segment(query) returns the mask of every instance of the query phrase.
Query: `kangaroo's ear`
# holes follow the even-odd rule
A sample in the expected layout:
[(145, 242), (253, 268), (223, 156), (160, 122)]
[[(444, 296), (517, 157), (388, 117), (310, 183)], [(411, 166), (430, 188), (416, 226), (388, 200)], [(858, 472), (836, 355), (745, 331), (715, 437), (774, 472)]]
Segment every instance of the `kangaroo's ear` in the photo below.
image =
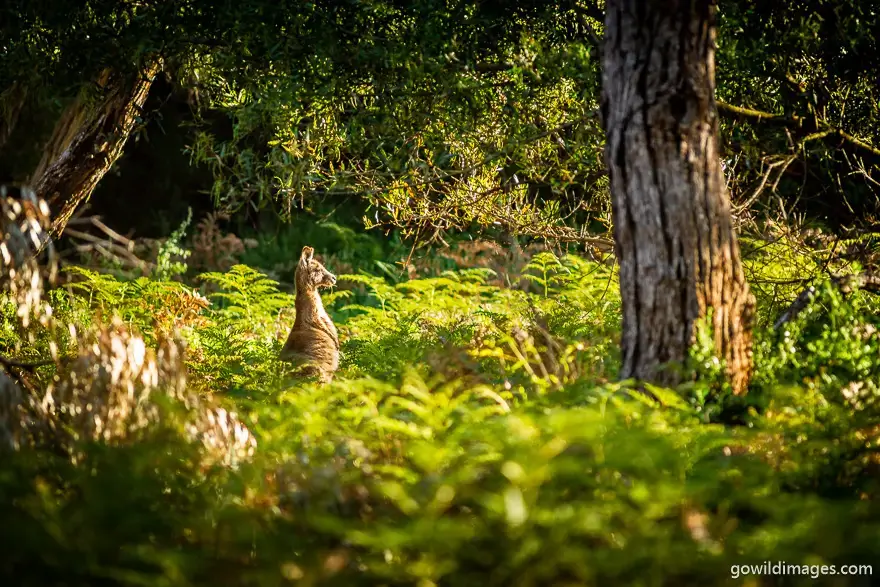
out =
[(311, 262), (313, 258), (314, 254), (314, 248), (307, 246), (305, 246), (302, 251), (300, 261), (303, 264), (307, 264)]

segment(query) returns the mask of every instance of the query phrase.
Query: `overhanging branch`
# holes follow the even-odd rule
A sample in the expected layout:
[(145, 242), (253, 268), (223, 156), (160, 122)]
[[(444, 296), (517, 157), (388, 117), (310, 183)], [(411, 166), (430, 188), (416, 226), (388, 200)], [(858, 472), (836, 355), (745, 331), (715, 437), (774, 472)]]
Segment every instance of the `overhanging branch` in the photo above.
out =
[[(757, 122), (777, 124), (791, 128), (800, 127), (805, 119), (796, 115), (787, 116), (729, 104), (721, 100), (715, 100), (718, 112), (730, 118), (737, 118)], [(874, 155), (880, 157), (880, 149), (852, 135), (841, 129), (830, 124), (823, 120), (818, 120), (819, 131), (807, 135), (801, 142), (823, 138), (838, 138), (845, 143)]]
[(788, 116), (766, 112), (750, 108), (732, 105), (721, 100), (716, 100), (716, 105), (720, 113), (732, 118), (743, 118), (748, 120), (766, 122), (775, 122), (783, 124), (790, 124), (795, 125), (799, 124), (802, 119), (796, 116)]

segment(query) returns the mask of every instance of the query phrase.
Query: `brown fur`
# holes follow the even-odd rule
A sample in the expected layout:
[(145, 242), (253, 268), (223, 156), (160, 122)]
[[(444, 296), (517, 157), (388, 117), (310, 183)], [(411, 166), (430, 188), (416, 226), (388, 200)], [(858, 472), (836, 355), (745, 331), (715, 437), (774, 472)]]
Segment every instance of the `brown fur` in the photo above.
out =
[(314, 258), (314, 248), (306, 246), (303, 250), (295, 273), (296, 289), (296, 316), (294, 325), (280, 354), (280, 360), (308, 365), (302, 374), (309, 376), (317, 376), (322, 383), (331, 381), (339, 363), (339, 342), (336, 328), (323, 306), (318, 288), (327, 288), (336, 284), (336, 277)]

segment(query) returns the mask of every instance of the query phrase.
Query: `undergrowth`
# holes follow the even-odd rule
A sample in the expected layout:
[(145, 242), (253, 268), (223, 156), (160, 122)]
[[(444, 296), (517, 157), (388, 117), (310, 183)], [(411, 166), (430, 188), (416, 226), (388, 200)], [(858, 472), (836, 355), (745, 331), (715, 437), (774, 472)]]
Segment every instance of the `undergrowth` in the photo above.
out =
[[(692, 360), (702, 376), (676, 389), (655, 389), (650, 397), (617, 380), (620, 301), (613, 265), (544, 252), (532, 256), (507, 285), (489, 267), (448, 269), (415, 279), (365, 270), (339, 274), (339, 288), (323, 297), (342, 339), (342, 365), (333, 384), (322, 387), (292, 379), (276, 356), (293, 320), (293, 295), (264, 273), (245, 265), (203, 274), (189, 285), (156, 277), (127, 280), (84, 269), (72, 269), (74, 286), (50, 294), (55, 321), (82, 329), (117, 316), (152, 348), (172, 334), (186, 342), (187, 386), (201, 396), (214, 396), (239, 414), (259, 443), (252, 459), (236, 467), (204, 466), (174, 409), (130, 443), (83, 442), (79, 462), (48, 451), (25, 448), (5, 455), (0, 477), (0, 575), (8, 585), (420, 585), (732, 585), (730, 566), (778, 560), (800, 565), (872, 563), (877, 560), (880, 524), (877, 427), (880, 359), (875, 300), (863, 293), (845, 298), (829, 285), (803, 314), (777, 332), (768, 326), (791, 293), (767, 289), (790, 270), (756, 254), (746, 258), (752, 278), (766, 283), (757, 290), (763, 326), (756, 331), (755, 376), (746, 399), (713, 393), (713, 353), (701, 338)], [(8, 303), (0, 327), (0, 342), (30, 357), (75, 354), (76, 336), (33, 326), (26, 345)], [(56, 376), (54, 366), (35, 368), (31, 379), (47, 386)], [(836, 577), (830, 585), (870, 584), (871, 577)], [(773, 584), (768, 577), (750, 577), (754, 584)], [(808, 575), (787, 578), (793, 583), (813, 581)]]

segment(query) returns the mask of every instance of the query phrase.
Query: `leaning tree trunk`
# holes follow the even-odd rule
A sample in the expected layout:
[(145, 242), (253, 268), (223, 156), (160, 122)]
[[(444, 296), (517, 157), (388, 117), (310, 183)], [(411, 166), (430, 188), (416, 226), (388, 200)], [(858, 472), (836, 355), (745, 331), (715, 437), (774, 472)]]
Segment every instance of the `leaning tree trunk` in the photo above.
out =
[(109, 69), (105, 70), (98, 81), (99, 97), (82, 94), (64, 111), (44, 149), (42, 159), (31, 179), (31, 185), (38, 196), (47, 200), (53, 212), (52, 234), (56, 236), (61, 233), (76, 209), (87, 201), (97, 184), (122, 153), (125, 143), (141, 116), (143, 107), (154, 79), (161, 69), (161, 59), (150, 59), (134, 80), (118, 74)]
[(615, 244), (619, 263), (623, 318), (622, 337), (622, 376), (669, 386), (681, 381), (683, 364), (694, 341), (697, 325), (711, 312), (716, 352), (725, 363), (735, 393), (745, 393), (751, 373), (751, 326), (755, 303), (744, 277), (719, 155), (717, 115), (714, 100), (714, 53), (716, 1), (712, 0), (607, 0), (604, 46), (602, 112), (607, 138), (605, 160), (610, 172)]

